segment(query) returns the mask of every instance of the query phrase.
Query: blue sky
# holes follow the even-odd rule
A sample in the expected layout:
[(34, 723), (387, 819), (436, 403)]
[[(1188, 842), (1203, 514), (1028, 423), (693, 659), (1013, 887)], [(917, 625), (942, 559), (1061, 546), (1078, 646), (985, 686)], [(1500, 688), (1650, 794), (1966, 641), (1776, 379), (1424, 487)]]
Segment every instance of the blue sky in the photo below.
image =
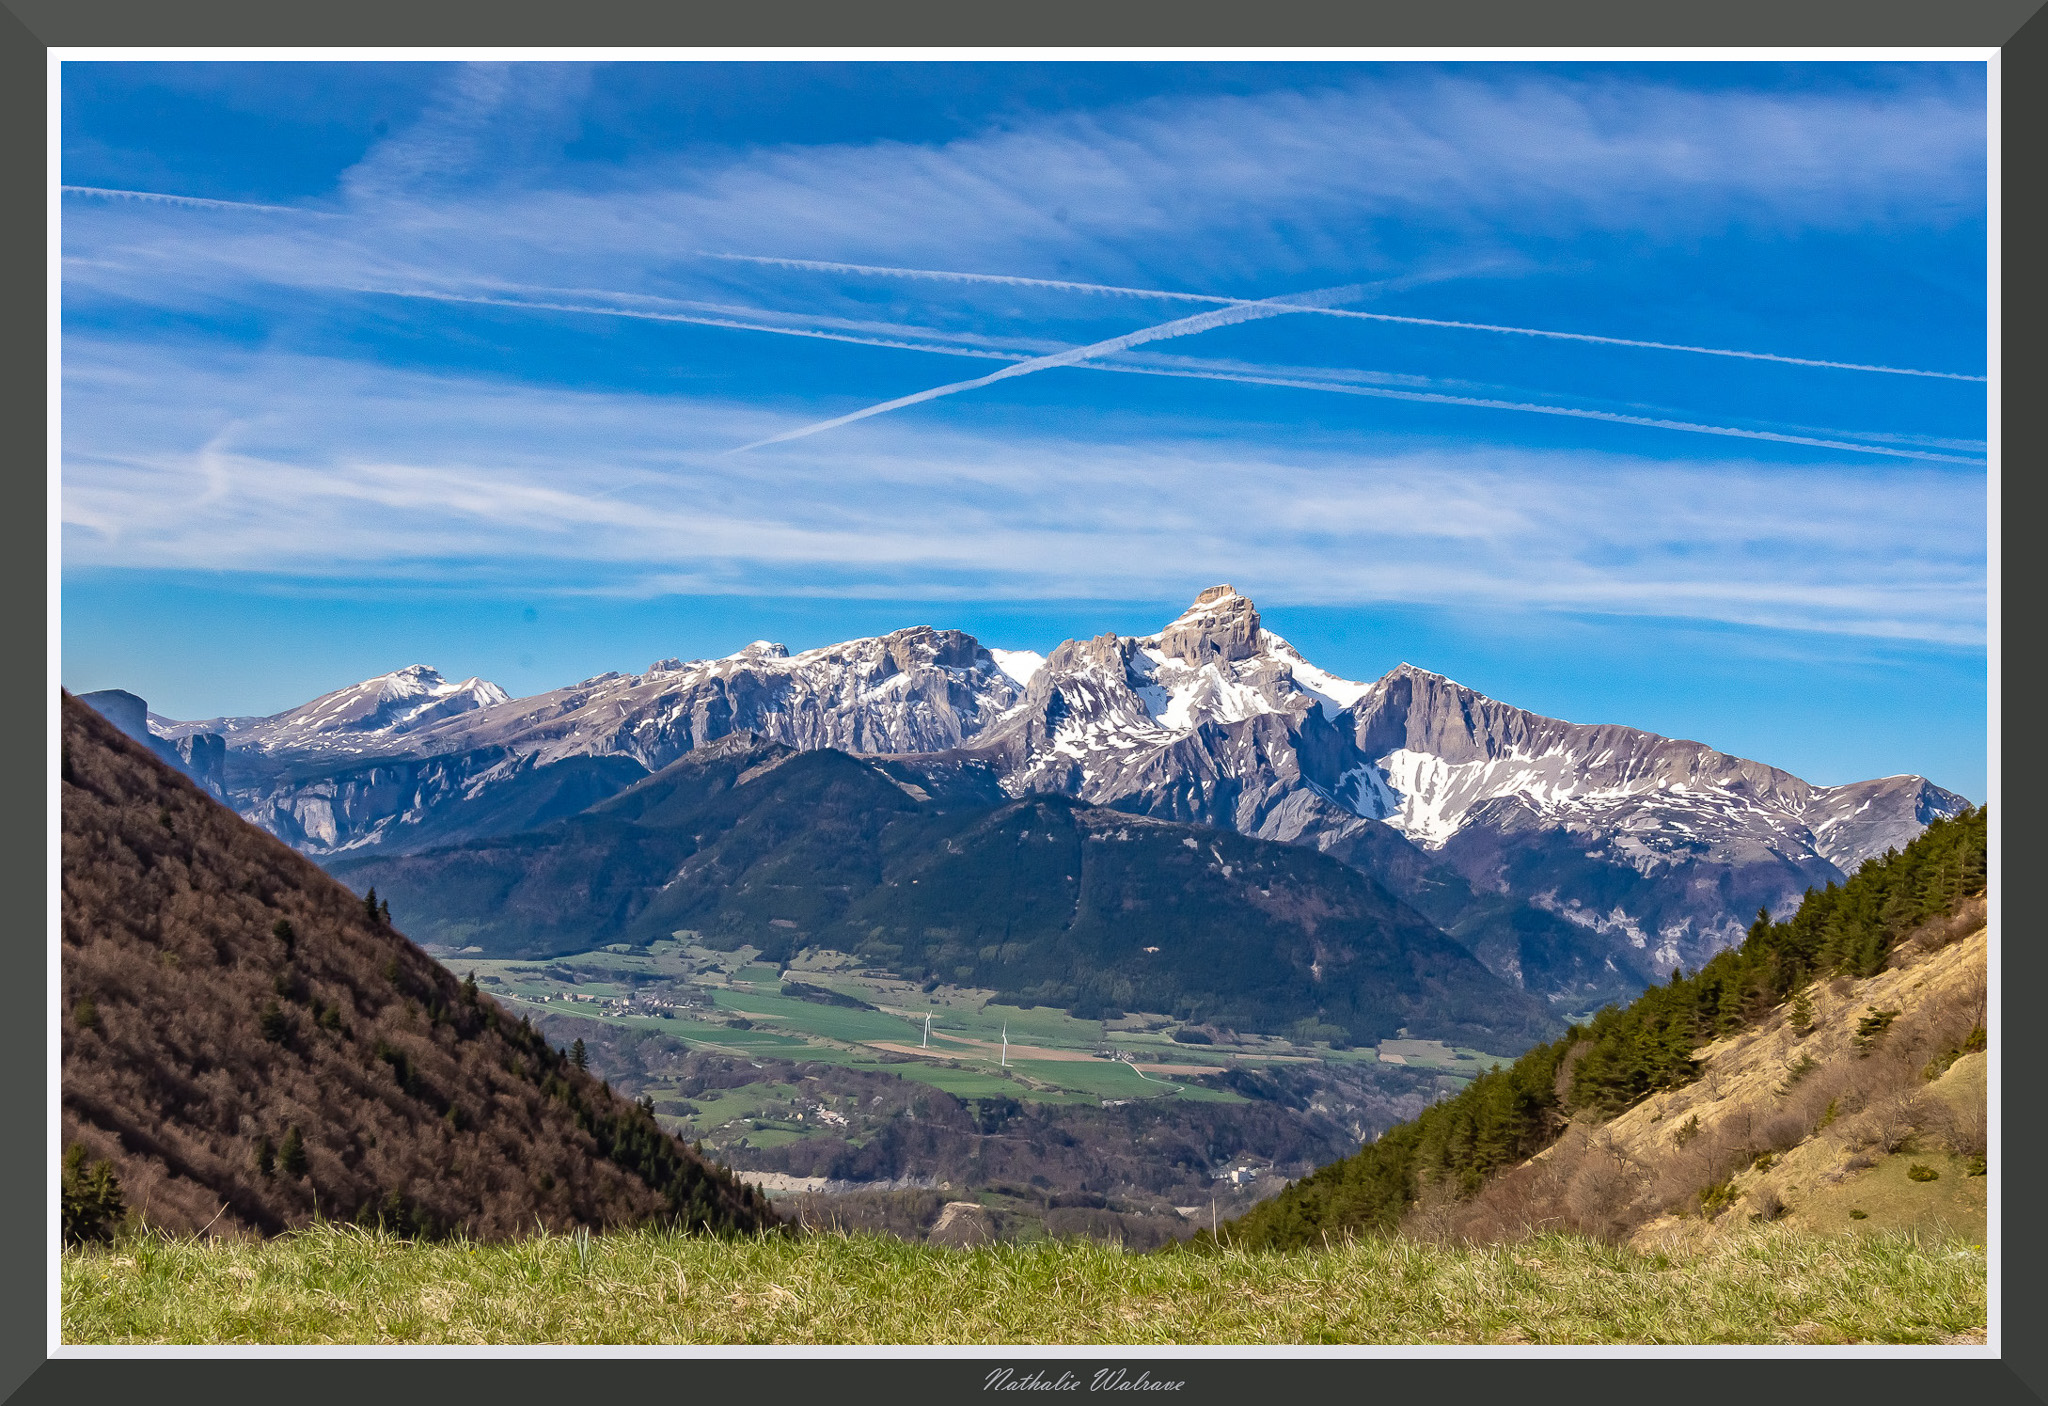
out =
[(1317, 663), (1365, 679), (1407, 659), (1539, 712), (1686, 735), (1826, 783), (1914, 770), (1980, 800), (1986, 792), (1985, 74), (1976, 64), (68, 64), (63, 69), (63, 679), (69, 688), (130, 687), (170, 716), (268, 712), (413, 661), (527, 692), (668, 655), (720, 655), (761, 636), (801, 648), (916, 622), (957, 626), (1001, 648), (1157, 628), (1203, 586), (1229, 579)]

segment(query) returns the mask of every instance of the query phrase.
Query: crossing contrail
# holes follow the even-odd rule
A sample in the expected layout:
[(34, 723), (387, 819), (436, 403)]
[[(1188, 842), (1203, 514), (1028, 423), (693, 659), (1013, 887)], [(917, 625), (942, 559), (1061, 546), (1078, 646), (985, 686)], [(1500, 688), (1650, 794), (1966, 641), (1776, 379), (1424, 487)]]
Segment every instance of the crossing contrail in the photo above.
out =
[[(1383, 313), (1352, 309), (1303, 307), (1296, 310), (1363, 320), (1524, 336), (1759, 361), (1816, 368), (1985, 383), (1983, 375), (1849, 362), (1746, 350), (1671, 343), (1596, 334)], [(1265, 301), (1238, 299), (1215, 295), (1004, 275), (901, 268), (727, 253), (703, 253), (706, 258), (819, 271), (958, 282), (981, 283), (1233, 305)]]
[(1313, 309), (1326, 304), (1354, 299), (1366, 292), (1368, 285), (1354, 284), (1298, 295), (1283, 303), (1279, 300), (1239, 303), (1018, 363), (978, 378), (935, 387), (776, 435), (726, 452), (735, 454), (812, 435), (869, 417), (1042, 370), (1068, 366), (1117, 353), (1153, 341), (1189, 335), (1224, 326)]
[[(1429, 391), (1364, 386), (1357, 383), (1296, 376), (1266, 375), (1240, 368), (1205, 369), (1197, 359), (1179, 359), (1175, 366), (1153, 366), (1105, 361), (1101, 351), (1088, 359), (1070, 362), (1080, 369), (1210, 380), (1599, 420), (1694, 433), (1757, 439), (1899, 458), (1983, 467), (1983, 459), (1849, 441), (1649, 417), (1545, 403), (1530, 403)], [(1050, 362), (1071, 352), (1034, 357), (1030, 352), (998, 349), (746, 320), (746, 309), (736, 308), (727, 316), (549, 300), (362, 285), (347, 291), (454, 303), (629, 318), (779, 334), (892, 349), (1010, 361), (1014, 372), (1030, 361)], [(996, 378), (986, 377), (954, 387), (961, 390)]]
[[(1833, 370), (1986, 383), (1987, 375), (1862, 363), (1586, 333), (1305, 305), (1298, 304), (1277, 309), (1397, 324), (1484, 332), (1721, 357)], [(698, 250), (697, 257), (770, 266), (874, 276), (1033, 287), (1106, 295), (1187, 301), (1226, 306), (1270, 306), (1273, 300), (1251, 300), (1199, 293), (970, 272), (917, 269)], [(185, 196), (165, 193), (63, 184), (61, 192), (98, 198), (133, 200), (194, 208), (286, 213), (320, 219), (338, 218), (335, 213), (296, 207)]]

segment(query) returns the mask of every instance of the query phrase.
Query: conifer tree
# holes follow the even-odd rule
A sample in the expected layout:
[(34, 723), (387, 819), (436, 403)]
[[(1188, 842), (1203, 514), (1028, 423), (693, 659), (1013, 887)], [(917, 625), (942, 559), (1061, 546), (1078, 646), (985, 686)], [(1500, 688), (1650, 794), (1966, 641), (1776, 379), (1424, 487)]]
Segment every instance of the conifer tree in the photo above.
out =
[(1788, 1017), (1788, 1022), (1795, 1033), (1803, 1037), (1812, 1030), (1814, 1020), (1814, 1013), (1809, 991), (1802, 986), (1795, 996)]
[(374, 926), (378, 926), (380, 917), (376, 891), (373, 885), (369, 890), (364, 900), (364, 909), (367, 920)]
[(295, 929), (288, 919), (280, 918), (273, 924), (272, 935), (283, 944), (287, 956), (292, 955), (295, 947)]
[(465, 1004), (475, 1006), (478, 1002), (478, 990), (473, 968), (467, 975), (462, 986), (462, 999)]
[(260, 1137), (256, 1150), (255, 1158), (257, 1169), (262, 1177), (268, 1179), (273, 1176), (276, 1165), (276, 1151), (267, 1134)]
[(64, 1154), (60, 1184), (63, 1239), (70, 1243), (109, 1238), (127, 1210), (112, 1163), (97, 1159), (89, 1168), (86, 1164), (86, 1148), (81, 1144), (73, 1144)]
[(575, 1067), (581, 1070), (587, 1070), (588, 1060), (586, 1047), (584, 1042), (580, 1037), (575, 1040), (570, 1052), (570, 1058)]
[(278, 1154), (278, 1165), (287, 1177), (295, 1179), (304, 1175), (308, 1166), (301, 1133), (297, 1125), (292, 1125), (288, 1130)]
[(382, 924), (387, 927), (391, 924), (391, 914), (388, 899), (381, 900), (380, 911)]

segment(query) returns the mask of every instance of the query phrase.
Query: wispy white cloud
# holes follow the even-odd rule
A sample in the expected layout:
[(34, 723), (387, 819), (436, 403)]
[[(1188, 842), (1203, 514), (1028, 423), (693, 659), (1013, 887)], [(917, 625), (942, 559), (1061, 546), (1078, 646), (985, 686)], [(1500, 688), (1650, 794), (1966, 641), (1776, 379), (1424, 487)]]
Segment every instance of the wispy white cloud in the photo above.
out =
[(1070, 433), (990, 439), (882, 421), (789, 447), (770, 467), (716, 457), (719, 449), (773, 424), (749, 407), (406, 375), (283, 357), (192, 363), (82, 342), (69, 355), (63, 509), (66, 563), (451, 583), (501, 574), (570, 590), (644, 595), (678, 587), (727, 592), (1145, 598), (1176, 591), (1188, 566), (1255, 581), (1274, 603), (1405, 602), (1662, 615), (1964, 645), (1982, 644), (1984, 626), (1983, 481), (1928, 467), (1808, 466), (1796, 474), (1739, 459), (1677, 465), (1607, 454), (1437, 449), (1294, 450), (1164, 427), (1142, 442)]
[(1983, 467), (1982, 458), (1845, 439), (1831, 439), (1769, 430), (1709, 424), (1610, 411), (1590, 407), (1523, 402), (1364, 385), (1351, 385), (1327, 380), (1233, 372), (1107, 366), (1103, 369), (1207, 378), (1343, 394), (1584, 419), (1685, 433), (1753, 440), (1888, 457)]
[(553, 61), (512, 63), (490, 62), (455, 65), (436, 97), (414, 122), (375, 144), (341, 179), (342, 190), (354, 201), (373, 204), (391, 197), (411, 198), (456, 187), (498, 185), (528, 166), (549, 164), (580, 127), (579, 101), (590, 91), (589, 63)]
[[(1367, 74), (1348, 87), (1247, 97), (1178, 98), (1035, 120), (935, 146), (885, 142), (659, 154), (592, 179), (558, 160), (587, 77), (578, 65), (464, 66), (425, 118), (372, 150), (321, 208), (345, 218), (327, 238), (259, 229), (149, 230), (149, 246), (192, 267), (312, 287), (333, 276), (390, 279), (399, 268), (446, 286), (466, 277), (712, 297), (721, 280), (692, 251), (717, 250), (780, 258), (786, 271), (981, 268), (1019, 292), (1126, 290), (1130, 296), (1260, 297), (1332, 270), (1376, 278), (1446, 256), (1525, 267), (1532, 247), (1602, 230), (1640, 240), (1690, 239), (1743, 223), (1773, 233), (1939, 225), (1981, 215), (1985, 185), (1982, 89), (1931, 81), (1894, 92), (1765, 93), (1506, 72), (1500, 78)], [(1755, 350), (1794, 363), (1875, 364), (1790, 345)], [(1515, 328), (1517, 332), (1606, 337), (1614, 328)], [(1441, 307), (1419, 326), (1483, 325)], [(1698, 338), (1618, 338), (1619, 344), (1694, 347)], [(147, 296), (155, 265), (124, 286), (128, 296)], [(115, 244), (138, 243), (133, 227), (107, 232)]]
[[(1982, 464), (1970, 417), (1825, 428), (1835, 403), (1780, 397), (1755, 409), (1570, 377), (1571, 366), (1674, 365), (1673, 352), (1708, 354), (1679, 373), (1838, 385), (1841, 369), (1905, 371), (1820, 316), (1697, 335), (1682, 297), (1626, 327), (1601, 326), (1623, 300), (1544, 323), (1531, 301), (1491, 318), (1460, 307), (1480, 268), (1506, 282), (1626, 241), (1666, 253), (1749, 229), (1763, 245), (1854, 232), (1922, 234), (1983, 216), (1982, 86), (1907, 75), (1892, 89), (1769, 92), (1509, 70), (1481, 76), (1373, 68), (1348, 85), (1244, 97), (1182, 97), (1016, 122), (941, 144), (879, 142), (664, 152), (597, 171), (564, 159), (588, 75), (575, 65), (463, 67), (421, 119), (374, 148), (303, 221), (270, 207), (89, 188), (66, 200), (66, 306), (99, 330), (67, 339), (63, 508), (67, 564), (262, 572), (372, 582), (543, 578), (559, 591), (1141, 597), (1177, 592), (1188, 565), (1257, 582), (1274, 602), (1408, 602), (1669, 615), (1973, 645), (1984, 632), (1984, 480), (1937, 466)], [(644, 396), (379, 369), (361, 328), (440, 338), (457, 303), (531, 317), (523, 352), (585, 315), (675, 326), (678, 366), (710, 344), (698, 326), (783, 339), (752, 382), (726, 377), (716, 397)], [(1201, 424), (1117, 417), (1103, 376), (1067, 411), (985, 438), (933, 414), (873, 419), (879, 409), (1063, 366), (1211, 382), (1217, 406)], [(1463, 448), (1275, 429), (1271, 398), (1224, 401), (1226, 383), (1471, 410)], [(821, 342), (1010, 363), (992, 375), (932, 387), (877, 356), (860, 386), (792, 388), (781, 369)], [(1283, 338), (1251, 329), (1157, 351), (1150, 339), (1306, 310), (1285, 288), (1456, 271), (1430, 295), (1292, 319)], [(1581, 452), (1505, 448), (1534, 429), (1600, 424), (1670, 430), (1672, 463), (1608, 452), (1588, 428)], [(347, 346), (357, 359), (196, 351), (192, 327), (262, 326), (277, 345)], [(1744, 443), (1798, 446), (1796, 470), (1739, 457)], [(1925, 379), (1883, 384), (1901, 397), (1971, 394)], [(733, 445), (780, 441), (776, 454), (720, 458)]]

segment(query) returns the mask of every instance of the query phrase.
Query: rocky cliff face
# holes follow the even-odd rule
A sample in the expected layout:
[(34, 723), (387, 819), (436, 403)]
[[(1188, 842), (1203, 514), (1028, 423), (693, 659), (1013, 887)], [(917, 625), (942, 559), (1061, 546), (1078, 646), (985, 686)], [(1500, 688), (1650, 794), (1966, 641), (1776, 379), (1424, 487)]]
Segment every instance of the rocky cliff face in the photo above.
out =
[(1819, 788), (1776, 768), (1628, 727), (1575, 725), (1504, 705), (1443, 677), (1404, 665), (1373, 685), (1342, 718), (1377, 776), (1368, 778), (1385, 822), (1447, 863), (1481, 891), (1512, 892), (1618, 944), (1614, 956), (1649, 980), (1681, 963), (1691, 966), (1736, 939), (1759, 906), (1783, 912), (1806, 889), (1839, 880), (1866, 859), (1909, 841), (1935, 816), (1956, 814), (1968, 802), (1915, 776)]
[(655, 771), (704, 743), (743, 731), (803, 749), (829, 748), (864, 753), (928, 753), (954, 747), (1015, 701), (1020, 687), (972, 636), (956, 631), (918, 627), (792, 655), (783, 645), (759, 641), (723, 659), (676, 664), (667, 660), (643, 675), (609, 674), (440, 724), (414, 735), (412, 746), (421, 753), (489, 745), (535, 754), (542, 764), (570, 756), (621, 755)]
[(226, 748), (222, 735), (190, 729), (174, 739), (158, 735), (152, 728), (146, 700), (125, 690), (105, 690), (79, 696), (79, 700), (128, 736), (187, 777), (216, 799), (227, 798), (225, 771)]
[(1363, 813), (1341, 800), (1365, 771), (1365, 758), (1327, 713), (1327, 698), (1295, 681), (1299, 655), (1263, 629), (1253, 604), (1226, 585), (1206, 590), (1190, 609), (1154, 637), (1105, 636), (1061, 645), (1034, 676), (1020, 703), (970, 744), (968, 751), (994, 759), (1012, 795), (1047, 789), (1136, 812), (1212, 824), (1260, 837), (1290, 840)]

